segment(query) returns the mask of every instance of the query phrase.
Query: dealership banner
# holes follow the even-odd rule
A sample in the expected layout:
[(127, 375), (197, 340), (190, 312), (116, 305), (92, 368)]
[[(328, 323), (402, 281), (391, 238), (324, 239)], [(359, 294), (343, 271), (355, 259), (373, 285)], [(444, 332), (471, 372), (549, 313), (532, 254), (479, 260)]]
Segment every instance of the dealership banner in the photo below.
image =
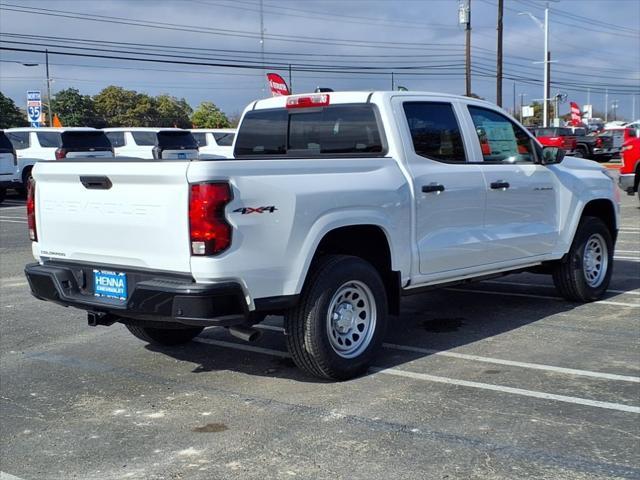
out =
[(270, 89), (273, 96), (283, 96), (290, 95), (290, 92), (286, 82), (281, 76), (275, 73), (267, 73), (267, 78)]

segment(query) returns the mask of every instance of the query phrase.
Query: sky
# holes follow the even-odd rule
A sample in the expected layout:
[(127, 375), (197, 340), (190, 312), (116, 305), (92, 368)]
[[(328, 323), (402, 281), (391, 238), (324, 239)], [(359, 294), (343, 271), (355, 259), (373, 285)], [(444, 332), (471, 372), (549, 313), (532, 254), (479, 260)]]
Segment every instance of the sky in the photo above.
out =
[[(458, 0), (262, 0), (262, 24), (264, 43), (261, 43), (260, 0), (0, 0), (0, 47), (42, 51), (48, 48), (52, 93), (72, 86), (92, 96), (111, 84), (153, 95), (168, 94), (185, 99), (195, 108), (201, 101), (212, 101), (229, 115), (238, 115), (251, 100), (269, 96), (264, 71), (278, 72), (288, 81), (291, 64), (293, 92), (311, 92), (318, 86), (342, 90), (390, 90), (392, 83), (414, 90), (463, 94), (465, 89), (464, 66), (465, 29), (458, 22)], [(616, 103), (616, 116), (631, 119), (635, 97), (635, 118), (640, 118), (640, 0), (559, 0), (549, 2), (552, 94), (566, 94), (567, 102), (560, 104), (560, 113), (569, 112), (569, 100), (582, 105), (590, 101), (598, 112), (609, 106), (610, 120)], [(543, 28), (530, 16), (543, 20), (545, 2), (538, 0), (505, 0), (503, 108), (508, 109), (543, 98)], [(471, 0), (472, 92), (492, 102), (495, 98), (497, 0)], [(0, 90), (24, 108), (27, 90), (46, 90), (44, 53), (0, 50)], [(132, 61), (125, 58), (144, 58), (155, 62)], [(98, 58), (85, 55), (108, 56), (113, 58)]]

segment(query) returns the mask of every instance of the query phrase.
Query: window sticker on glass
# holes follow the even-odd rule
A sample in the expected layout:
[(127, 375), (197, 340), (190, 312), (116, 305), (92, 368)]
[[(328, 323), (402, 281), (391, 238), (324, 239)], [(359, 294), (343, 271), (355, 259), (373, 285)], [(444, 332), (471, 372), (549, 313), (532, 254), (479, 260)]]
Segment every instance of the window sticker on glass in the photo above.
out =
[(483, 151), (488, 148), (487, 154), (496, 156), (507, 157), (518, 150), (516, 138), (512, 127), (509, 123), (485, 121), (478, 129), (481, 140), (481, 145), (486, 143), (487, 147), (483, 147)]

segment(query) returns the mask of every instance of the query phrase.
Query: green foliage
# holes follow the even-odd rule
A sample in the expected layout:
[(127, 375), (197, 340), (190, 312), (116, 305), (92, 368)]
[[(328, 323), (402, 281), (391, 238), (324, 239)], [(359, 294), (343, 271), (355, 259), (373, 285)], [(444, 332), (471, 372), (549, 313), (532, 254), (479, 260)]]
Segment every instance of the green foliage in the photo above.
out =
[(15, 104), (13, 100), (0, 92), (0, 128), (4, 129), (9, 128), (27, 126), (29, 124), (27, 120), (26, 113), (21, 111)]
[(225, 114), (221, 111), (211, 102), (202, 102), (194, 112), (191, 118), (192, 123), (195, 128), (227, 128), (231, 125)]
[(88, 95), (81, 95), (77, 89), (73, 88), (69, 88), (60, 91), (54, 95), (51, 101), (52, 109), (53, 113), (57, 114), (63, 126), (86, 126), (100, 128), (105, 127), (105, 122), (96, 111), (93, 99)]
[(193, 111), (185, 99), (180, 99), (167, 95), (161, 95), (155, 98), (157, 115), (156, 126), (161, 126), (185, 128), (191, 128), (191, 124), (190, 117)]
[(104, 89), (93, 98), (96, 111), (100, 117), (104, 118), (107, 125), (111, 127), (142, 126), (147, 126), (146, 123), (141, 126), (140, 121), (145, 119), (145, 112), (149, 109), (150, 97), (121, 87), (109, 86)]

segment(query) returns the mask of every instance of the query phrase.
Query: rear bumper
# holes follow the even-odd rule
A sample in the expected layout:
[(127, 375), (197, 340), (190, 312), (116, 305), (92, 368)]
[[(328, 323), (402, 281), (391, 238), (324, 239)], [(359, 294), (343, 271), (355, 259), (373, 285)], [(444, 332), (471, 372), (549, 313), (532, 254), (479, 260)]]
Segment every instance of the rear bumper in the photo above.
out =
[(88, 311), (96, 318), (126, 319), (159, 322), (174, 322), (195, 326), (228, 326), (241, 324), (247, 321), (249, 314), (243, 289), (238, 282), (226, 282), (211, 284), (198, 284), (186, 278), (160, 274), (156, 275), (151, 272), (126, 272), (131, 286), (127, 300), (113, 299), (93, 296), (92, 277), (87, 274), (88, 267), (82, 266), (32, 263), (25, 266), (25, 273), (33, 295), (39, 299)]
[(631, 195), (635, 193), (634, 189), (635, 185), (635, 174), (620, 174), (618, 178), (618, 184), (621, 189)]

